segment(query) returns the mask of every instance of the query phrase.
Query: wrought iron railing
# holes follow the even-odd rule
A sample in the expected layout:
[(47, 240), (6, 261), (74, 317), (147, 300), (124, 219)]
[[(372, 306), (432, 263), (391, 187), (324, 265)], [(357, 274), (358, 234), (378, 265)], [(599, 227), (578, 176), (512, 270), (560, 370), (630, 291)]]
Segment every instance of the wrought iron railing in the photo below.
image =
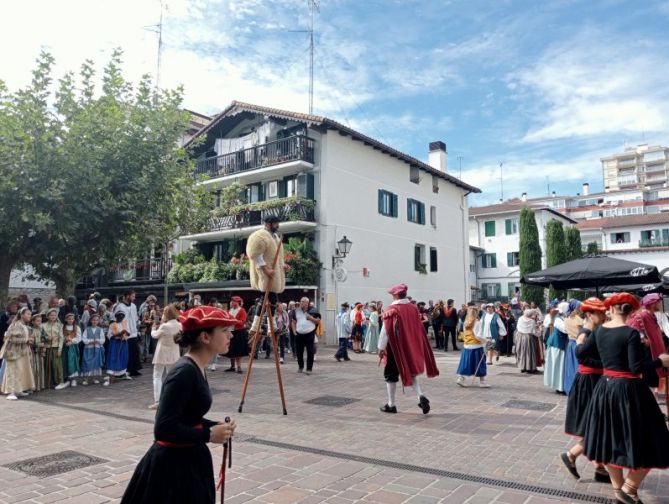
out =
[(149, 260), (119, 264), (119, 265), (108, 270), (107, 276), (109, 282), (129, 282), (159, 280), (164, 279), (172, 266), (172, 259), (151, 259)]
[(669, 240), (657, 239), (653, 239), (651, 240), (640, 240), (639, 243), (639, 247), (641, 248), (658, 247), (669, 247)]
[(277, 216), (281, 222), (292, 221), (300, 221), (315, 222), (313, 202), (292, 201), (288, 201), (283, 205), (270, 208), (260, 209), (251, 209), (231, 215), (211, 217), (208, 222), (207, 228), (211, 231), (217, 231), (242, 228), (250, 226), (254, 226), (262, 224), (267, 216)]
[(207, 158), (196, 162), (196, 173), (207, 175), (212, 178), (235, 174), (279, 164), (299, 160), (314, 164), (314, 153), (315, 141), (305, 136), (294, 136), (226, 154)]

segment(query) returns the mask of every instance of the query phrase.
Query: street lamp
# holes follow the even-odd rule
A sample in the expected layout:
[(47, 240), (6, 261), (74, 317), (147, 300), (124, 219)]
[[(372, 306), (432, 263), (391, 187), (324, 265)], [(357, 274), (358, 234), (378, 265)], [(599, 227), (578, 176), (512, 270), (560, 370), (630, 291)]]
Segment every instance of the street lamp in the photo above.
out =
[(335, 268), (340, 262), (343, 259), (349, 254), (352, 244), (352, 242), (344, 235), (342, 239), (338, 241), (335, 253), (332, 257), (332, 267)]

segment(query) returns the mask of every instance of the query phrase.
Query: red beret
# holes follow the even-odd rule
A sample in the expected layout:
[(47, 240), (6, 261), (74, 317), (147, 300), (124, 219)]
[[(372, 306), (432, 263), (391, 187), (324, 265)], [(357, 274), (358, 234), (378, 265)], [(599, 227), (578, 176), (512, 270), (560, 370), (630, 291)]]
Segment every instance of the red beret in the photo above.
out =
[(241, 305), (243, 305), (243, 299), (239, 296), (232, 296), (231, 299), (231, 301), (234, 301), (240, 304)]
[(591, 297), (584, 301), (580, 304), (579, 309), (582, 312), (605, 312), (607, 308), (604, 302), (596, 297)]
[(634, 310), (637, 310), (640, 306), (639, 300), (633, 295), (629, 293), (624, 292), (614, 294), (608, 298), (604, 301), (604, 305), (608, 308), (612, 306), (625, 304), (626, 303), (631, 305)]
[(219, 308), (208, 306), (197, 306), (185, 312), (178, 317), (183, 331), (198, 330), (203, 330), (218, 327), (234, 326), (238, 320), (226, 311)]
[(399, 295), (403, 293), (404, 293), (405, 295), (408, 290), (408, 286), (404, 283), (400, 283), (390, 288), (387, 292), (392, 295)]

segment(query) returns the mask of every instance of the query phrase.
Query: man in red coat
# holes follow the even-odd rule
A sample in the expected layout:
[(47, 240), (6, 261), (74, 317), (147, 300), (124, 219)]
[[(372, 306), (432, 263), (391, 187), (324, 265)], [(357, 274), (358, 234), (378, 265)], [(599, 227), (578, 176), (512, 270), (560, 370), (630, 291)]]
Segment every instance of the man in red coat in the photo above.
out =
[(383, 314), (383, 322), (378, 345), (380, 358), (385, 360), (384, 377), (386, 381), (389, 402), (380, 408), (382, 412), (391, 413), (397, 413), (395, 402), (396, 385), (401, 376), (403, 386), (411, 386), (416, 393), (419, 401), (418, 405), (426, 415), (430, 410), (430, 402), (421, 390), (419, 375), (426, 373), (428, 378), (435, 377), (439, 374), (431, 347), (421, 320), (420, 313), (416, 306), (409, 301), (406, 296), (408, 288), (405, 284), (399, 284), (387, 290), (393, 297), (393, 301)]

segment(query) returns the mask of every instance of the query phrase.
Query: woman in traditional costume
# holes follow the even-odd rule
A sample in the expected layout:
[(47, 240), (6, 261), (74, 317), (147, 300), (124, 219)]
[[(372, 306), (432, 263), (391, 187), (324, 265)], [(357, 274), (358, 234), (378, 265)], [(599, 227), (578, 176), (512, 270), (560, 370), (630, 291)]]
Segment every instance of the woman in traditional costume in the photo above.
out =
[(19, 396), (25, 396), (36, 387), (31, 366), (31, 338), (29, 324), (31, 317), (31, 312), (29, 308), (23, 306), (18, 312), (15, 319), (8, 328), (4, 336), (4, 342), (0, 352), (0, 358), (3, 362), (5, 368), (0, 387), (1, 392), (7, 395), (7, 400), (17, 400)]
[(63, 326), (64, 350), (62, 356), (64, 376), (71, 387), (77, 386), (77, 378), (80, 373), (80, 355), (79, 344), (82, 340), (81, 328), (75, 322), (75, 313), (66, 313), (64, 320), (65, 322)]
[(35, 391), (42, 390), (47, 387), (45, 372), (45, 349), (47, 341), (47, 337), (42, 324), (42, 314), (39, 313), (31, 316), (31, 337), (32, 341), (31, 348), (31, 363), (35, 384)]
[(364, 348), (365, 352), (373, 353), (377, 353), (378, 342), (380, 331), (379, 314), (375, 304), (370, 304), (369, 326), (368, 327)]
[(480, 327), (481, 323), (478, 316), (478, 310), (472, 306), (467, 312), (464, 323), (464, 331), (463, 350), (461, 354), (458, 368), (456, 372), (458, 376), (456, 383), (463, 387), (467, 387), (466, 377), (475, 376), (480, 378), (480, 387), (487, 388), (489, 385), (485, 378), (487, 374), (487, 366), (485, 360), (485, 346), (487, 339), (483, 336), (483, 332)]
[(54, 387), (57, 391), (68, 387), (64, 379), (62, 361), (61, 357), (64, 343), (63, 332), (63, 328), (58, 316), (59, 308), (51, 308), (46, 312), (47, 321), (42, 325), (47, 338), (46, 347), (45, 363), (46, 383), (47, 388)]
[(111, 379), (118, 378), (129, 380), (132, 378), (127, 374), (127, 370), (129, 355), (129, 351), (127, 339), (130, 334), (127, 321), (125, 319), (125, 314), (122, 310), (115, 313), (115, 322), (111, 323), (108, 334), (109, 336), (109, 342), (107, 354), (107, 373)]
[[(604, 303), (609, 310), (610, 320), (596, 330), (593, 337), (587, 340), (579, 355), (592, 357), (596, 348), (604, 367), (603, 376), (595, 387), (586, 416), (584, 443), (584, 455), (591, 460), (607, 466), (618, 503), (633, 504), (638, 502), (637, 491), (650, 469), (669, 467), (669, 432), (662, 413), (651, 391), (642, 380), (641, 372), (645, 368), (641, 339), (638, 331), (626, 325), (627, 317), (640, 306), (638, 300), (630, 293), (617, 293), (606, 299)], [(669, 367), (669, 355), (662, 353), (654, 362), (655, 367)], [(624, 479), (623, 472), (626, 468), (628, 472)]]
[[(601, 360), (595, 347), (590, 346), (588, 351), (589, 355), (582, 355), (587, 341), (594, 337), (593, 332), (606, 321), (606, 307), (603, 302), (596, 297), (592, 297), (580, 304), (579, 310), (586, 315), (586, 320), (578, 335), (576, 342), (575, 354), (578, 359), (578, 371), (576, 375), (568, 397), (565, 424), (565, 433), (578, 439), (578, 443), (569, 450), (561, 454), (561, 460), (574, 478), (580, 479), (576, 464), (577, 458), (584, 453), (583, 438), (585, 433), (586, 415), (594, 389), (603, 372)], [(611, 480), (604, 466), (595, 462), (595, 472), (594, 477), (597, 482), (609, 483)]]
[[(88, 385), (89, 378), (92, 378), (95, 385), (100, 383), (99, 377), (102, 377), (102, 369), (105, 363), (104, 345), (105, 341), (104, 331), (99, 325), (100, 318), (98, 314), (94, 312), (89, 319), (89, 326), (85, 328), (82, 337), (84, 348), (82, 364), (82, 373), (84, 377), (82, 385)], [(103, 385), (108, 386), (110, 377), (106, 376)]]
[(546, 352), (544, 376), (544, 385), (553, 389), (556, 393), (566, 395), (564, 386), (565, 366), (565, 358), (568, 339), (564, 318), (567, 314), (569, 309), (569, 305), (566, 301), (558, 304), (557, 310), (558, 312), (553, 321), (553, 329), (546, 343)]
[(151, 337), (157, 341), (153, 357), (153, 388), (154, 402), (148, 409), (157, 409), (161, 396), (164, 374), (168, 373), (172, 366), (177, 362), (180, 357), (179, 345), (175, 342), (175, 338), (181, 330), (181, 326), (178, 319), (179, 315), (179, 311), (175, 305), (171, 304), (164, 308), (160, 325), (154, 325), (151, 332)]
[(576, 341), (583, 326), (583, 320), (578, 309), (581, 303), (579, 300), (571, 299), (569, 302), (568, 315), (564, 322), (568, 339), (565, 355), (565, 369), (564, 390), (567, 395), (569, 394), (578, 370), (578, 361), (576, 355)]
[(521, 369), (521, 373), (530, 373), (532, 374), (537, 372), (537, 346), (535, 340), (539, 339), (538, 327), (536, 319), (537, 315), (536, 311), (528, 308), (523, 313), (518, 319), (516, 327), (515, 341), (516, 349), (516, 365)]
[(180, 315), (182, 331), (177, 338), (177, 343), (188, 351), (169, 371), (164, 383), (154, 426), (155, 441), (138, 464), (121, 501), (122, 504), (146, 503), (177, 504), (189, 502), (201, 504), (214, 504), (216, 500), (212, 457), (206, 443), (223, 443), (232, 437), (236, 426), (235, 422), (221, 423), (209, 420), (204, 417), (211, 407), (212, 397), (208, 384), (205, 369), (212, 355), (227, 353), (237, 319), (224, 310), (208, 306), (198, 306)]
[[(237, 321), (232, 332), (233, 338), (230, 344), (229, 350), (225, 356), (231, 359), (231, 367), (225, 370), (227, 372), (236, 372), (241, 374), (243, 372), (241, 365), (242, 358), (248, 356), (249, 352), (248, 343), (248, 332), (246, 329), (247, 313), (243, 306), (243, 299), (238, 296), (232, 296), (230, 305), (231, 307), (229, 312)], [(269, 349), (266, 354), (269, 355)]]

